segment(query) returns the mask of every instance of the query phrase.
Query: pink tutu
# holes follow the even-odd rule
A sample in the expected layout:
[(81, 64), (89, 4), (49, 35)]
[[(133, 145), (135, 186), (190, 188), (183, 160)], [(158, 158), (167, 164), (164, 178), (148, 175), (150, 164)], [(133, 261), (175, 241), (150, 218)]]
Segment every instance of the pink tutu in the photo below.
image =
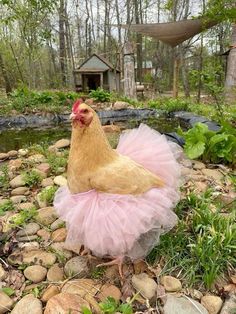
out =
[(165, 137), (154, 130), (141, 123), (140, 128), (125, 132), (121, 135), (117, 150), (121, 154), (127, 156), (159, 176), (164, 179), (165, 185), (163, 188), (154, 188), (141, 195), (122, 195), (105, 193), (101, 193), (94, 190), (83, 193), (75, 194), (71, 194), (67, 187), (62, 187), (57, 191), (54, 201), (54, 205), (60, 217), (66, 222), (68, 231), (67, 242), (71, 245), (78, 243), (82, 244), (96, 255), (102, 257), (109, 255), (113, 257), (122, 256), (129, 256), (132, 260), (145, 257), (149, 252), (159, 241), (160, 235), (168, 231), (174, 227), (177, 222), (177, 217), (172, 210), (175, 206), (179, 199), (179, 194), (178, 190), (180, 175), (180, 167), (175, 158), (170, 146)]

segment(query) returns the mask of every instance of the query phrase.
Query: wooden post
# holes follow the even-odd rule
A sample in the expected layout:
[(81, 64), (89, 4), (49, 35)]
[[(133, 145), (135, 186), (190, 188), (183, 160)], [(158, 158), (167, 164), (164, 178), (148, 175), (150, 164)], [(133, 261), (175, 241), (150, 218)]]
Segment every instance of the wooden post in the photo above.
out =
[(178, 88), (179, 72), (179, 58), (177, 57), (175, 57), (174, 61), (174, 65), (173, 82), (173, 97), (176, 98), (178, 97)]
[(103, 88), (103, 73), (104, 72), (100, 73), (100, 84), (102, 90)]
[(136, 93), (135, 73), (134, 58), (134, 54), (132, 45), (130, 42), (126, 42), (124, 46), (124, 94), (126, 97), (135, 99), (137, 98)]

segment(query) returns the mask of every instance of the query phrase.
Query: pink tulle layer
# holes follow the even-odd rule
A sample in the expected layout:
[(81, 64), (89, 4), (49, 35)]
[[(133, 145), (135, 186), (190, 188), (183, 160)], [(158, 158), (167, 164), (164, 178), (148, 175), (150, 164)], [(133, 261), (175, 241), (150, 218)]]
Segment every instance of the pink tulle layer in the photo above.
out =
[(91, 250), (95, 255), (102, 257), (107, 256), (127, 256), (134, 260), (146, 256), (151, 249), (158, 243), (160, 235), (168, 231), (174, 227), (177, 222), (177, 217), (172, 210), (179, 199), (179, 194), (178, 189), (180, 174), (180, 167), (175, 158), (170, 146), (165, 137), (154, 130), (143, 124), (138, 128), (124, 133), (121, 136), (117, 149), (118, 153), (128, 156), (154, 173), (163, 178), (166, 184), (164, 188), (154, 188), (139, 196), (102, 193), (93, 190), (83, 193), (75, 194), (71, 194), (67, 187), (62, 187), (57, 191), (54, 201), (54, 205), (59, 215), (67, 224), (68, 233), (66, 241), (71, 245), (80, 243)]

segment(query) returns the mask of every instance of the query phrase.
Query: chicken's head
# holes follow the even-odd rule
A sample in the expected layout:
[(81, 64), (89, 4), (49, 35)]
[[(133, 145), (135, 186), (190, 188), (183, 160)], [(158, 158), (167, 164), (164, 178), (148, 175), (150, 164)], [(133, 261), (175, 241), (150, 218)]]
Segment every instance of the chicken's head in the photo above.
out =
[(74, 104), (72, 108), (72, 112), (70, 116), (70, 118), (72, 121), (73, 126), (79, 125), (81, 128), (84, 127), (88, 127), (92, 121), (93, 119), (93, 109), (83, 102), (83, 100), (79, 99)]

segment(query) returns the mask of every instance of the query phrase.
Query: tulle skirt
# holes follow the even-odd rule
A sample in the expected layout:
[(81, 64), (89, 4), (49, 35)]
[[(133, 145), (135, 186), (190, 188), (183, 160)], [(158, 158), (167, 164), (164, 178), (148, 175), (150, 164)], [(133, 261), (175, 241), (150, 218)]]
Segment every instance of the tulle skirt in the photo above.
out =
[(54, 206), (62, 220), (66, 221), (68, 233), (66, 242), (71, 245), (76, 244), (82, 244), (93, 252), (94, 255), (101, 257), (110, 256), (114, 257), (127, 256), (133, 260), (145, 257), (154, 246), (158, 244), (160, 236), (173, 228), (177, 222), (177, 217), (173, 211), (173, 209), (179, 200), (180, 167), (174, 155), (179, 149), (167, 141), (165, 137), (142, 123), (139, 128), (124, 132), (121, 136), (117, 149), (120, 154), (125, 155), (129, 157), (163, 179), (166, 185), (161, 188), (153, 188), (141, 195), (121, 195), (97, 192), (96, 190), (91, 190), (87, 192), (72, 195), (66, 186), (59, 188), (55, 196)]

